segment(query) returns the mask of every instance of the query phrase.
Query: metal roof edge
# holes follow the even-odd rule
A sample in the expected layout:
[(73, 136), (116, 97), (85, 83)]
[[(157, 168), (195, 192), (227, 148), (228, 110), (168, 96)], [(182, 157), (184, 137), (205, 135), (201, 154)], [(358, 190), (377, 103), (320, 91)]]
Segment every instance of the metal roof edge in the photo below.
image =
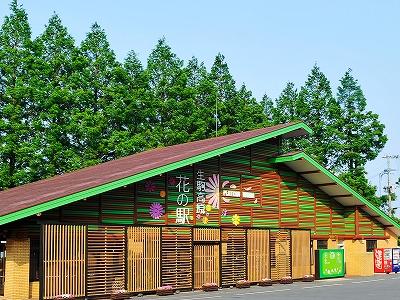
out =
[(298, 122), (282, 128), (263, 134), (226, 146), (179, 161), (123, 178), (79, 192), (55, 199), (0, 216), (0, 225), (2, 225), (52, 209), (65, 205), (121, 187), (130, 184), (167, 172), (207, 159), (257, 143), (269, 139), (286, 134), (287, 133), (302, 129), (311, 135), (312, 129), (303, 122)]
[(276, 163), (281, 163), (294, 161), (296, 160), (303, 159), (310, 163), (319, 170), (339, 185), (355, 196), (359, 200), (385, 220), (393, 225), (398, 229), (400, 229), (400, 224), (399, 224), (385, 213), (378, 208), (367, 200), (367, 199), (362, 196), (331, 172), (320, 164), (310, 156), (303, 152), (300, 152), (293, 155), (287, 156), (280, 156), (270, 159), (271, 162)]

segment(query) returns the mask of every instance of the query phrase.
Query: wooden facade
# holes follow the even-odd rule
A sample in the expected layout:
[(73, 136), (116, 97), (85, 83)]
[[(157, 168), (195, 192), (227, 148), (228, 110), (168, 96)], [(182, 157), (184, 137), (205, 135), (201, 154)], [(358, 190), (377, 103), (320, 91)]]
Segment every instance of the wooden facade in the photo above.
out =
[(187, 226), (230, 227), (298, 228), (311, 230), (312, 238), (323, 239), (335, 236), (344, 239), (351, 239), (355, 236), (385, 238), (385, 227), (362, 210), (356, 219), (356, 206), (344, 207), (300, 175), (280, 164), (267, 163), (269, 158), (278, 153), (278, 140), (273, 140), (260, 143), (163, 174), (77, 202), (45, 212), (35, 219), (44, 222), (79, 223), (101, 225), (159, 225), (168, 226), (183, 225)]
[[(278, 280), (284, 276), (292, 276), (298, 279), (311, 272), (310, 230), (280, 230), (233, 228), (174, 227), (136, 226), (51, 225), (42, 225), (43, 255), (43, 299), (52, 299), (59, 294), (72, 294), (78, 297), (95, 298), (111, 294), (115, 290), (125, 289), (131, 293), (155, 291), (160, 285), (169, 285), (176, 289), (199, 289), (205, 283), (216, 283), (220, 286), (234, 285), (238, 280), (247, 279), (253, 282), (258, 282), (265, 277)], [(290, 252), (291, 245), (296, 245), (296, 250), (302, 251), (300, 255), (295, 251)]]
[(298, 279), (312, 272), (312, 240), (332, 238), (350, 240), (357, 238), (386, 239), (385, 227), (375, 219), (354, 206), (344, 207), (299, 174), (280, 164), (269, 163), (269, 159), (279, 153), (279, 139), (272, 139), (164, 173), (75, 202), (29, 217), (21, 228), (29, 237), (41, 240), (40, 299), (51, 299), (60, 294), (70, 293), (78, 297), (95, 298), (111, 294), (114, 290), (125, 289), (131, 294), (154, 291), (160, 286), (169, 285), (176, 289), (198, 289), (205, 283), (215, 282), (220, 286), (233, 286), (237, 280), (247, 279), (255, 283), (266, 277), (276, 281), (285, 276), (291, 276)]

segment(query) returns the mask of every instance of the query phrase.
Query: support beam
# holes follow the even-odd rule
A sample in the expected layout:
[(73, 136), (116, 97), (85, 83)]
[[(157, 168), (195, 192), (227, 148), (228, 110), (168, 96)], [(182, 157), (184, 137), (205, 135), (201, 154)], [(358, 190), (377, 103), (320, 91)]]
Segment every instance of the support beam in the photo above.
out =
[(318, 187), (329, 186), (334, 186), (338, 184), (333, 182), (331, 183), (326, 183), (320, 184), (316, 184), (314, 185)]
[(359, 236), (352, 235), (311, 235), (312, 240), (327, 240), (329, 239), (333, 236), (338, 240), (355, 240), (359, 239), (366, 240), (372, 239), (377, 240), (386, 240), (390, 238), (390, 237), (386, 235), (384, 236), (378, 236), (370, 235), (372, 236), (358, 235)]
[(354, 195), (350, 194), (343, 194), (341, 195), (332, 195), (333, 198), (340, 198), (351, 197)]
[(310, 171), (298, 172), (298, 174), (302, 175), (313, 174), (317, 174), (322, 172), (319, 170), (314, 170)]

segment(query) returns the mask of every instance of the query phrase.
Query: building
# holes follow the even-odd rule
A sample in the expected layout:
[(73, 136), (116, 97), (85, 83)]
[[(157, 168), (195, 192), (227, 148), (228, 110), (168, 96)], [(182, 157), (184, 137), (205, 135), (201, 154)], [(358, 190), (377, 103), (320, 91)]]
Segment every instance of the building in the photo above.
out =
[(93, 298), (110, 294), (113, 290), (124, 288), (133, 293), (152, 291), (162, 285), (171, 285), (181, 290), (201, 287), (204, 282), (216, 282), (222, 286), (228, 286), (241, 279), (257, 281), (267, 277), (277, 280), (284, 276), (299, 278), (314, 272), (313, 248), (345, 248), (346, 275), (368, 275), (373, 273), (373, 258), (370, 250), (375, 247), (396, 247), (400, 226), (305, 153), (299, 152), (282, 154), (280, 150), (281, 140), (309, 134), (311, 130), (302, 122), (286, 124), (148, 151), (0, 192), (0, 228), (2, 265), (0, 269), (4, 298), (12, 300), (28, 299), (51, 299), (60, 294), (69, 293), (82, 298)]

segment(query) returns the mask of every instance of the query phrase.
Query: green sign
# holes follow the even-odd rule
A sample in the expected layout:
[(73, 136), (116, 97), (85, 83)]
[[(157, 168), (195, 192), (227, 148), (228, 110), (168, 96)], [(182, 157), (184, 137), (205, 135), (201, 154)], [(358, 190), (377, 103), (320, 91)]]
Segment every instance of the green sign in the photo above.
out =
[(316, 250), (316, 278), (319, 279), (328, 278), (343, 277), (345, 272), (344, 263), (344, 249), (322, 249), (320, 250)]

